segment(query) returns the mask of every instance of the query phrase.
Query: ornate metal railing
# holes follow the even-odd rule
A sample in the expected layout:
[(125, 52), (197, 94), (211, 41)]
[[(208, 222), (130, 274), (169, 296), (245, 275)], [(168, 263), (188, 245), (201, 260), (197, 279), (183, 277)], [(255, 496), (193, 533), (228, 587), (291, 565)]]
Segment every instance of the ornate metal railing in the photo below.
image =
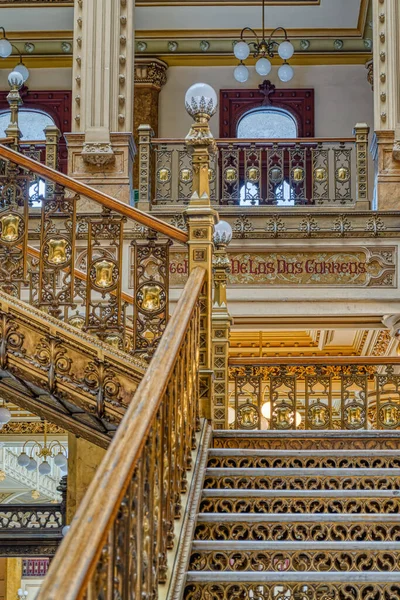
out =
[[(224, 139), (217, 140), (217, 154), (211, 157), (209, 173), (210, 197), (214, 203), (221, 205), (262, 206), (329, 206), (333, 207), (354, 206), (358, 203), (368, 203), (368, 126), (359, 124), (355, 129), (355, 136), (349, 138), (252, 140)], [(140, 157), (140, 200), (152, 206), (188, 203), (191, 195), (193, 176), (192, 158), (184, 140), (162, 139), (152, 139), (150, 127), (140, 126), (139, 131)]]
[[(171, 241), (185, 243), (188, 239), (187, 234), (176, 228), (133, 208), (6, 147), (0, 145), (0, 288), (7, 293), (47, 312), (51, 315), (97, 336), (118, 348), (149, 359), (154, 352), (168, 319), (168, 258)], [(132, 238), (132, 249), (124, 253), (122, 241), (127, 238)]]
[[(161, 340), (150, 367), (142, 381), (112, 442), (75, 516), (71, 526), (52, 564), (37, 599), (46, 600), (86, 598), (92, 600), (99, 598), (146, 598), (157, 597), (157, 583), (165, 582), (167, 575), (167, 553), (174, 545), (174, 520), (181, 516), (181, 494), (187, 490), (186, 474), (191, 465), (191, 454), (196, 444), (195, 432), (199, 425), (199, 389), (198, 382), (201, 315), (201, 292), (206, 273), (205, 269), (198, 267), (193, 270)], [(84, 556), (85, 560), (76, 560), (76, 556)], [(73, 577), (66, 577), (65, 573), (73, 573)]]
[(61, 479), (58, 490), (62, 497), (61, 502), (56, 504), (0, 504), (0, 556), (40, 556), (45, 557), (54, 555), (62, 539), (62, 530), (65, 525), (67, 481), (65, 476)]
[(370, 358), (360, 357), (336, 358), (314, 357), (310, 359), (272, 359), (268, 358), (252, 359), (230, 358), (228, 425), (230, 429), (263, 430), (285, 430), (290, 429), (315, 430), (400, 429), (400, 361), (399, 357)]

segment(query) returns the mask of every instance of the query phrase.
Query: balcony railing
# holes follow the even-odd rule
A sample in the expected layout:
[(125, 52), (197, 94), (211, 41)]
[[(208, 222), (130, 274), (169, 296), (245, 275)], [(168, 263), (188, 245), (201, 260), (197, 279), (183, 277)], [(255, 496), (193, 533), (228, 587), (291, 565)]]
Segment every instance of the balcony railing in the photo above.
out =
[(310, 359), (252, 359), (234, 358), (230, 360), (228, 426), (232, 429), (259, 430), (321, 430), (400, 429), (400, 361), (399, 357), (367, 358), (354, 357), (342, 358), (316, 358)]
[[(369, 128), (365, 125), (356, 125), (353, 138), (307, 138), (266, 140), (216, 139), (217, 153), (211, 156), (209, 172), (211, 202), (225, 206), (278, 206), (287, 207), (296, 206), (353, 207), (358, 203), (368, 201), (368, 136)], [(191, 153), (184, 140), (170, 139), (151, 139), (151, 129), (143, 124), (139, 129), (140, 161), (140, 200), (152, 206), (160, 206), (188, 203), (192, 194), (193, 171)]]

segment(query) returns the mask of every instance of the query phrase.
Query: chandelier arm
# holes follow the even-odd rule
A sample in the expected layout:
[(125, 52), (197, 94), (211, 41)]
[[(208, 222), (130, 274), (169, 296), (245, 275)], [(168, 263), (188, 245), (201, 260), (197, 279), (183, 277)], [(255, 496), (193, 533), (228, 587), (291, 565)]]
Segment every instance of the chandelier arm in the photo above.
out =
[[(33, 451), (37, 445), (39, 447), (39, 451), (41, 451), (42, 447), (40, 443), (38, 441), (34, 441), (33, 444), (30, 449), (30, 456), (32, 459), (33, 455)], [(27, 444), (32, 442), (32, 440), (27, 440), (24, 444), (22, 450), (22, 452), (25, 452)]]
[(287, 31), (284, 27), (276, 27), (271, 33), (268, 39), (268, 44), (279, 44), (274, 40), (272, 40), (273, 37), (277, 31), (283, 31), (285, 38), (285, 40), (288, 40), (288, 36)]
[(242, 41), (246, 41), (244, 37), (244, 32), (247, 31), (251, 32), (253, 34), (257, 41), (257, 43), (253, 42), (249, 42), (249, 46), (251, 44), (257, 45), (258, 46), (260, 44), (259, 39), (257, 33), (253, 29), (249, 27), (244, 27), (241, 32), (240, 37)]
[(57, 440), (53, 440), (48, 445), (48, 449), (52, 451), (57, 447), (62, 451), (66, 453), (67, 453), (66, 447), (63, 444)]
[(18, 48), (13, 44), (11, 44), (12, 48), (14, 48), (17, 52), (19, 55), (20, 60), (19, 64), (22, 64), (22, 54)]
[(4, 28), (5, 27), (0, 27), (0, 29), (3, 33), (3, 38), (1, 39), (8, 39), (6, 36), (6, 32)]

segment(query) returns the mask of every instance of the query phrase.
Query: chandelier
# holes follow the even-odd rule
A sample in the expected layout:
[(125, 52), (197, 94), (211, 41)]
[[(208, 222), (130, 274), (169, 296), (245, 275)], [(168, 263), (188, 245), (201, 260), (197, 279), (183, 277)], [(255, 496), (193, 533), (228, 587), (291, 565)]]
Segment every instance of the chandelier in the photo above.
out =
[(1, 30), (3, 36), (0, 40), (0, 58), (8, 58), (12, 53), (13, 48), (18, 52), (19, 56), (19, 62), (12, 71), (20, 73), (23, 79), (23, 83), (25, 83), (29, 76), (29, 71), (23, 63), (22, 59), (22, 55), (18, 48), (8, 40), (4, 27), (0, 27), (0, 32)]
[[(247, 81), (249, 76), (249, 71), (243, 62), (248, 58), (251, 52), (253, 57), (258, 59), (255, 65), (256, 72), (261, 76), (266, 76), (270, 73), (272, 66), (269, 58), (273, 58), (277, 52), (280, 57), (284, 61), (278, 70), (278, 77), (283, 82), (288, 82), (294, 77), (294, 71), (287, 61), (294, 55), (294, 48), (292, 44), (288, 39), (287, 31), (282, 27), (275, 27), (267, 41), (265, 35), (265, 0), (262, 0), (262, 39), (260, 40), (256, 32), (251, 27), (245, 27), (241, 32), (240, 41), (234, 44), (234, 55), (240, 62), (238, 66), (234, 69), (234, 76), (237, 82), (243, 83)], [(246, 33), (251, 34), (256, 40), (247, 42), (245, 38)], [(273, 37), (284, 38), (280, 43)]]
[[(24, 467), (29, 471), (34, 471), (37, 467), (37, 460), (34, 458), (35, 454), (37, 459), (43, 459), (39, 465), (38, 470), (41, 475), (48, 475), (51, 471), (51, 466), (47, 458), (53, 458), (55, 466), (59, 467), (62, 472), (66, 473), (68, 461), (67, 460), (67, 451), (64, 445), (57, 440), (47, 443), (47, 422), (44, 420), (44, 443), (42, 444), (36, 441), (28, 440), (23, 445), (22, 451), (18, 457), (17, 460), (19, 466)], [(26, 448), (27, 444), (33, 444), (29, 449)]]

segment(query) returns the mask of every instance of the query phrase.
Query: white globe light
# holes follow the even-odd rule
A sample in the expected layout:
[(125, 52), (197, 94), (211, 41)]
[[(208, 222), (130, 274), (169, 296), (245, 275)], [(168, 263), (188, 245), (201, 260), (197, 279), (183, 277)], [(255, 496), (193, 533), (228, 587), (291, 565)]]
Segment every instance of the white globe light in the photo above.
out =
[(193, 117), (199, 114), (206, 114), (211, 117), (216, 111), (218, 104), (217, 94), (211, 86), (205, 83), (196, 83), (187, 90), (185, 97), (185, 104), (187, 112)]
[(230, 424), (234, 423), (236, 416), (236, 412), (234, 408), (233, 407), (229, 407), (228, 410), (228, 423)]
[(24, 452), (23, 452), (18, 456), (17, 461), (18, 465), (22, 467), (27, 467), (30, 461), (30, 459), (28, 455)]
[(259, 59), (256, 63), (255, 68), (258, 74), (262, 76), (267, 76), (270, 72), (272, 67), (271, 62), (267, 59), (263, 57)]
[(294, 70), (289, 64), (285, 63), (279, 68), (278, 73), (279, 79), (283, 82), (288, 82), (292, 79), (294, 75)]
[(3, 406), (4, 407), (0, 407), (0, 424), (1, 426), (8, 423), (10, 420), (12, 416), (10, 411), (5, 407)]
[(239, 41), (241, 42), (236, 43), (234, 47), (234, 53), (235, 57), (239, 60), (246, 60), (250, 53), (250, 48), (248, 44), (244, 41)]
[(268, 420), (270, 420), (271, 416), (271, 403), (268, 401), (264, 403), (261, 408), (261, 412), (264, 418)]
[(62, 469), (64, 469), (65, 468), (67, 464), (67, 460), (63, 453), (61, 452), (60, 452), (55, 456), (54, 460), (54, 464), (58, 467)]
[(14, 72), (17, 72), (21, 74), (23, 78), (23, 82), (26, 82), (29, 77), (30, 74), (28, 69), (27, 68), (23, 63), (19, 63), (14, 69)]
[(247, 81), (249, 76), (249, 72), (246, 66), (242, 64), (239, 64), (234, 70), (234, 76), (235, 80), (241, 83), (243, 83)]
[(23, 81), (23, 77), (20, 72), (16, 71), (12, 71), (9, 75), (8, 77), (8, 81), (10, 86), (19, 88), (23, 85), (24, 79)]
[(26, 469), (31, 472), (37, 469), (37, 463), (35, 459), (31, 457), (29, 460), (29, 462), (26, 466)]
[(51, 467), (49, 463), (45, 460), (40, 464), (38, 469), (40, 474), (42, 475), (46, 475), (50, 474), (51, 470)]
[(10, 56), (12, 52), (12, 45), (7, 39), (3, 38), (1, 39), (0, 40), (0, 57), (2, 58), (6, 58)]
[(70, 528), (70, 527), (71, 526), (67, 525), (63, 527), (62, 532), (63, 537), (65, 537), (65, 536), (68, 532)]
[(232, 228), (228, 222), (221, 220), (215, 225), (214, 232), (214, 242), (217, 244), (229, 244), (232, 239)]
[(296, 426), (299, 427), (302, 421), (302, 417), (300, 413), (297, 410), (296, 412), (296, 416), (295, 414), (296, 422)]
[(294, 52), (294, 47), (291, 42), (290, 42), (286, 40), (279, 45), (278, 49), (278, 53), (281, 58), (285, 60), (289, 59), (293, 56)]

